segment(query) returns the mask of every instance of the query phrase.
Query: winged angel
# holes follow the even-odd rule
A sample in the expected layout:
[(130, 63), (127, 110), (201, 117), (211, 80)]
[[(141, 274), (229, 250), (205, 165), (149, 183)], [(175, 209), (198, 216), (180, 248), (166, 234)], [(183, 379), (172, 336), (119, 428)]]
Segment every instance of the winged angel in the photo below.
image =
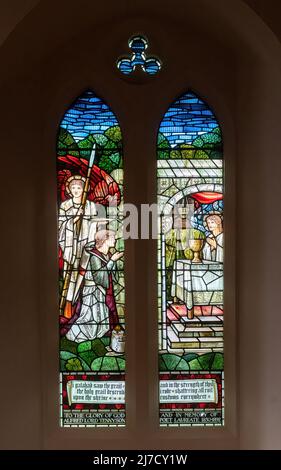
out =
[[(94, 245), (98, 234), (108, 220), (99, 216), (99, 207), (116, 206), (120, 203), (121, 197), (119, 186), (113, 178), (97, 166), (93, 164), (95, 152), (93, 148), (90, 161), (70, 155), (58, 156), (58, 161), (63, 164), (63, 169), (58, 172), (58, 181), (59, 197), (61, 202), (59, 210), (59, 264), (63, 280), (60, 303), (61, 325), (72, 324), (78, 316), (76, 307), (78, 295), (86, 272), (90, 257), (88, 247), (92, 244)], [(64, 332), (69, 330), (65, 327)]]

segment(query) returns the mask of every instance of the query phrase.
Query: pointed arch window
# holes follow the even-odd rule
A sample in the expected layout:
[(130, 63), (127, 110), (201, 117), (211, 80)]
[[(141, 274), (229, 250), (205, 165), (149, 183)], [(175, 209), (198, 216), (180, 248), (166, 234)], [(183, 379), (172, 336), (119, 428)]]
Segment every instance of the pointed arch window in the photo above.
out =
[(157, 154), (157, 175), (159, 218), (158, 263), (158, 307), (160, 426), (220, 426), (224, 424), (223, 321), (224, 317), (223, 298), (223, 237), (223, 184), (224, 179), (223, 164), (223, 150), (221, 130), (214, 113), (205, 102), (192, 92), (188, 91), (175, 101), (168, 109), (161, 122), (158, 135)]
[(106, 103), (88, 89), (77, 99), (64, 114), (59, 127), (57, 138), (58, 229), (59, 265), (59, 290), (60, 294), (59, 317), (60, 343), (60, 416), (61, 426), (79, 427), (106, 426), (125, 426), (125, 350), (124, 285), (123, 257), (124, 245), (121, 228), (122, 220), (123, 182), (122, 136), (116, 117)]

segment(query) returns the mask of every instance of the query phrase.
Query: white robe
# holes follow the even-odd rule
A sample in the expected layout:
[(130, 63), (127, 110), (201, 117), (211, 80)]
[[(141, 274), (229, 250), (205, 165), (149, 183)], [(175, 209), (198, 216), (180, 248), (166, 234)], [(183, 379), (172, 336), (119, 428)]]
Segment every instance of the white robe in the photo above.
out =
[(74, 223), (74, 219), (77, 215), (80, 205), (81, 204), (74, 204), (72, 199), (68, 199), (61, 204), (59, 212), (59, 245), (61, 248), (63, 254), (64, 264), (64, 274), (66, 273), (66, 269), (71, 265), (72, 271), (70, 281), (66, 297), (66, 301), (73, 301), (74, 294), (80, 262), (84, 247), (89, 242), (94, 241), (95, 234), (97, 230), (97, 212), (94, 202), (87, 200), (86, 202), (80, 233), (77, 233), (77, 223)]
[(77, 320), (75, 321), (66, 335), (67, 339), (74, 341), (79, 343), (85, 341), (103, 337), (108, 332), (110, 328), (109, 313), (109, 309), (106, 303), (106, 293), (109, 286), (109, 273), (114, 274), (117, 264), (113, 261), (97, 254), (89, 254), (90, 260), (88, 269), (84, 278), (84, 285), (82, 293), (82, 304), (80, 314)]
[(217, 244), (216, 248), (212, 250), (211, 247), (207, 241), (206, 241), (204, 246), (203, 249), (203, 259), (222, 263), (223, 261), (223, 233), (222, 231), (219, 235), (209, 237), (214, 239), (216, 239), (215, 240)]

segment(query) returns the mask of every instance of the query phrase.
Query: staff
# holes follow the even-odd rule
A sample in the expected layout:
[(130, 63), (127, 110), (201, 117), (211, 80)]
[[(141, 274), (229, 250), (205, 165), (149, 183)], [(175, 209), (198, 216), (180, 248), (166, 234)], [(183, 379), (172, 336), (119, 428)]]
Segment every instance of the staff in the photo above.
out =
[[(92, 168), (94, 164), (96, 146), (94, 142), (88, 165), (88, 169), (85, 183), (83, 188), (83, 192), (81, 201), (81, 205), (79, 209), (80, 215), (76, 225), (77, 235), (77, 241), (79, 241), (80, 234), (83, 220), (83, 216), (86, 204), (88, 191), (90, 186), (90, 180)], [(71, 313), (65, 312), (66, 302), (66, 298), (73, 270), (74, 260), (72, 263), (68, 263), (64, 280), (59, 307), (61, 315), (63, 315), (67, 317), (71, 317)]]

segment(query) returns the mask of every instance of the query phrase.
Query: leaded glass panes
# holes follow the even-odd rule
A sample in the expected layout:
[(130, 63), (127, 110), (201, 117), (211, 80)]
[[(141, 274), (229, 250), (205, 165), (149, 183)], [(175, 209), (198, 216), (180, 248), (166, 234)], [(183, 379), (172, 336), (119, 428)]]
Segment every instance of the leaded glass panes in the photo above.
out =
[(59, 290), (60, 294), (59, 317), (60, 343), (60, 424), (65, 427), (116, 426), (125, 426), (125, 374), (124, 283), (123, 258), (124, 244), (121, 227), (122, 221), (123, 187), (122, 138), (117, 119), (108, 106), (91, 91), (85, 91), (66, 112), (60, 124), (57, 139), (58, 226), (59, 266)]
[(159, 382), (160, 410), (160, 426), (221, 426), (224, 422), (223, 322), (224, 317), (223, 294), (223, 260), (224, 256), (223, 209), (223, 153), (221, 129), (211, 109), (191, 91), (183, 95), (172, 104), (164, 116), (159, 129), (157, 149), (157, 171), (159, 220), (158, 265)]
[(141, 70), (149, 75), (154, 75), (158, 73), (161, 69), (161, 64), (160, 60), (155, 57), (148, 55), (146, 51), (149, 45), (147, 39), (142, 36), (133, 36), (128, 42), (129, 47), (132, 51), (130, 57), (124, 57), (120, 58), (117, 62), (117, 67), (123, 74), (128, 75), (132, 74), (139, 67)]

